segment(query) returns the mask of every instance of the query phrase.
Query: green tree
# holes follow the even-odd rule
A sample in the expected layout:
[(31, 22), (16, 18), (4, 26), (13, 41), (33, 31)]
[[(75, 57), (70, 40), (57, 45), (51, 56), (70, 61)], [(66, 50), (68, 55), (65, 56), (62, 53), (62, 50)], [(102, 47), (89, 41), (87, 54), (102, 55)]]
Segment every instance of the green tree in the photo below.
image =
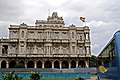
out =
[(25, 68), (24, 64), (20, 63), (18, 63), (18, 65), (17, 63), (15, 67), (18, 68)]
[(31, 80), (40, 80), (40, 77), (42, 76), (38, 75), (40, 74), (32, 71), (31, 70), (31, 75), (30, 76)]
[(17, 73), (16, 75), (14, 70), (13, 72), (12, 70), (12, 72), (4, 74), (6, 76), (2, 79), (5, 80), (22, 80), (22, 77), (18, 77)]
[(97, 57), (94, 55), (92, 55), (90, 59), (90, 67), (97, 67)]

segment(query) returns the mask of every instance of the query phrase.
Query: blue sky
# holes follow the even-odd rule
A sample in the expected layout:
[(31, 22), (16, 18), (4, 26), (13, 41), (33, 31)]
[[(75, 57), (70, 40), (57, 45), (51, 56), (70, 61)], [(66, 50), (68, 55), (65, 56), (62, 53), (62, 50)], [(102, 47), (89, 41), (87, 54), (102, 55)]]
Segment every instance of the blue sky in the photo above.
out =
[(83, 26), (83, 24), (79, 19), (80, 16), (82, 16), (86, 18), (87, 24), (90, 27), (91, 31), (91, 46), (92, 54), (97, 55), (99, 54), (101, 50), (108, 42), (116, 31), (120, 29), (120, 4), (119, 6), (120, 0), (0, 0), (0, 37), (8, 37), (8, 29), (11, 23), (12, 24), (20, 24), (24, 22), (25, 23), (29, 25), (35, 25), (35, 21), (37, 20), (44, 19), (46, 20), (47, 17), (53, 13), (51, 12), (58, 12), (58, 15), (63, 17), (63, 18), (65, 22), (65, 26), (69, 26), (69, 25), (73, 24), (77, 26)]

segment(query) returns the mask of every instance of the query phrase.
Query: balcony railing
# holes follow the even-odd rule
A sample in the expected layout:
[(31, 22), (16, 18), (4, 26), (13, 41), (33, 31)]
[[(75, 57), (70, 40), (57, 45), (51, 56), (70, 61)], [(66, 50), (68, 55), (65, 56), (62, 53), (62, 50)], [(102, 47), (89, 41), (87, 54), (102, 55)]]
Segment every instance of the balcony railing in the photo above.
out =
[(44, 42), (44, 40), (42, 39), (36, 39), (36, 42)]
[(27, 38), (27, 42), (35, 42), (35, 39), (33, 39), (29, 38), (28, 40)]
[(40, 53), (42, 54), (38, 53), (39, 54), (35, 53), (31, 54), (32, 53), (26, 54), (21, 54), (12, 53), (8, 54), (0, 57), (6, 57), (4, 56), (9, 57), (90, 57), (92, 55), (88, 54), (70, 54), (66, 53), (62, 54), (64, 53), (58, 53), (50, 54), (46, 54)]
[(52, 39), (52, 42), (61, 42), (61, 39)]
[(85, 43), (85, 40), (77, 40), (77, 43)]
[(18, 38), (11, 38), (10, 41), (13, 42), (18, 42)]
[(66, 43), (69, 42), (69, 39), (62, 39), (62, 43)]

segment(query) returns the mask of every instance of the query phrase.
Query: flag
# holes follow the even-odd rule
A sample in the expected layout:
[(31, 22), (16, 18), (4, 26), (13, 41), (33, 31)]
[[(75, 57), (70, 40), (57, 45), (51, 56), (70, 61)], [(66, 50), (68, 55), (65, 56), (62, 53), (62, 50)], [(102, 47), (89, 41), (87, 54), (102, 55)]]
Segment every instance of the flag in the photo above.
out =
[(80, 17), (80, 20), (83, 22), (85, 22), (85, 18), (84, 17)]
[(100, 66), (99, 69), (101, 73), (104, 73), (108, 71), (108, 69), (103, 66)]

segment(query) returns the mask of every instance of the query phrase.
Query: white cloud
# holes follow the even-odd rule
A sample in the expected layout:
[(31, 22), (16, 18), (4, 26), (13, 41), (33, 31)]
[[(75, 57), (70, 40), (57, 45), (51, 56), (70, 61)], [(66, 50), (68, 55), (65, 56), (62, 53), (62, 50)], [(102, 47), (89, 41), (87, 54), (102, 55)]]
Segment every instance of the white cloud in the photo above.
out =
[(47, 0), (9, 0), (11, 1), (5, 0), (0, 0), (0, 36), (4, 36), (8, 34), (8, 28), (10, 24), (19, 24), (23, 22), (27, 23), (29, 26), (29, 24), (34, 25), (35, 20), (38, 19), (45, 19), (48, 17), (49, 13), (48, 9), (50, 9), (50, 15), (51, 15), (53, 11), (57, 11), (59, 16), (63, 16), (64, 21), (65, 19), (65, 24), (67, 25), (74, 24), (77, 26), (81, 26), (82, 24), (82, 22), (80, 22), (79, 17), (82, 16), (86, 17), (87, 22), (90, 27), (91, 31), (91, 36), (92, 46), (92, 54), (99, 54), (100, 51), (105, 45), (115, 32), (116, 31), (120, 29), (119, 27), (120, 27), (120, 5), (119, 6), (120, 0), (90, 0), (92, 1), (86, 0)]
[(100, 45), (99, 44), (95, 44), (92, 46), (92, 50), (93, 48), (94, 50), (100, 47)]
[(119, 27), (120, 27), (118, 23), (114, 22), (110, 22), (96, 21), (92, 21), (87, 24), (90, 26), (91, 31), (91, 35), (92, 47), (93, 45), (92, 49), (92, 53), (98, 55), (100, 52), (102, 48), (103, 50), (103, 48), (113, 36), (113, 35), (116, 31), (120, 29)]

